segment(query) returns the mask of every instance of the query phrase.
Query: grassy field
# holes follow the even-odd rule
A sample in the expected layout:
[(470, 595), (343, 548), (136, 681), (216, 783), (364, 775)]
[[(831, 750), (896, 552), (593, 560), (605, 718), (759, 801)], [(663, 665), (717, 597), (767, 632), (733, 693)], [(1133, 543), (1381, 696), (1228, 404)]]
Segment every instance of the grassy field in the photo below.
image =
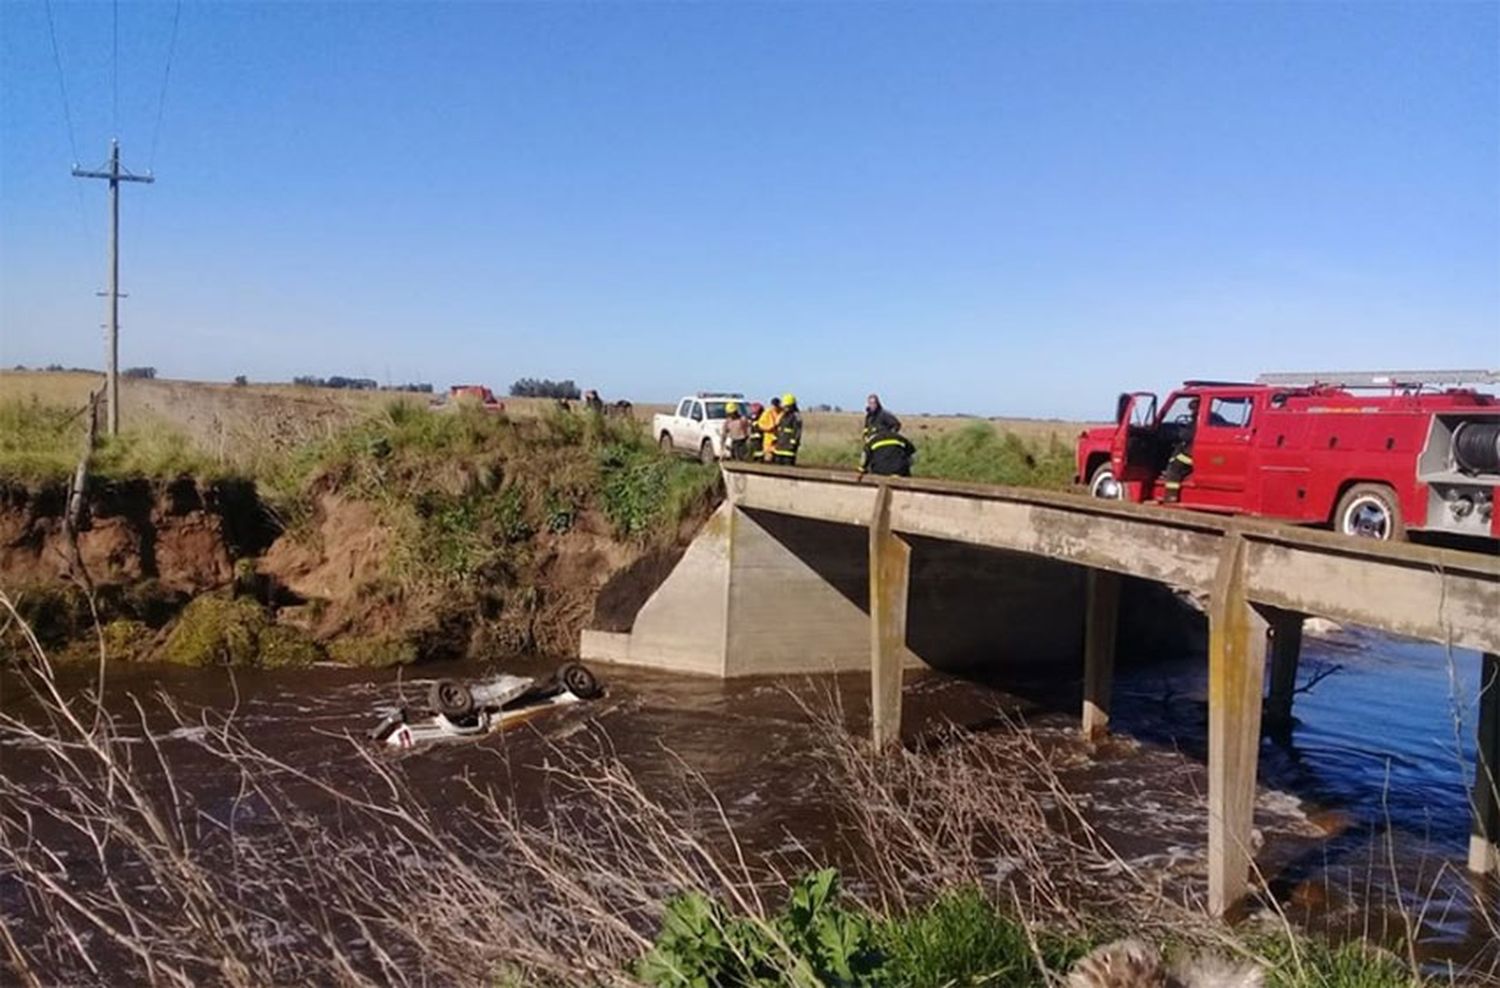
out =
[[(430, 400), (424, 395), (315, 388), (286, 384), (231, 384), (165, 380), (121, 381), (123, 437), (105, 449), (98, 464), (102, 472), (232, 474), (256, 477), (272, 474), (289, 451), (327, 440), (395, 404), (421, 408)], [(992, 483), (1061, 487), (1071, 479), (1073, 438), (1087, 424), (1057, 420), (914, 415), (896, 409), (910, 438), (919, 446), (916, 475)], [(73, 415), (103, 381), (97, 374), (4, 370), (0, 375), (0, 471), (35, 479), (65, 475), (78, 457)], [(806, 465), (853, 468), (858, 465), (863, 417), (861, 412), (807, 412), (802, 461)], [(515, 419), (535, 418), (557, 407), (550, 399), (506, 398), (506, 412)], [(648, 427), (653, 414), (670, 409), (668, 404), (636, 403), (635, 417)]]

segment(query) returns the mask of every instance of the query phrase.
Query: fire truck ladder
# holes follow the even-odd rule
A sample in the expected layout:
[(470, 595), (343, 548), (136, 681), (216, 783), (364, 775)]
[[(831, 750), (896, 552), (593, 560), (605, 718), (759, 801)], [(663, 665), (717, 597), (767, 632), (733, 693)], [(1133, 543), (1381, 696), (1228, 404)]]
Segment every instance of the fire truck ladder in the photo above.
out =
[(1299, 373), (1271, 373), (1259, 375), (1256, 384), (1293, 387), (1330, 386), (1359, 389), (1452, 386), (1466, 384), (1480, 384), (1487, 385), (1500, 383), (1500, 370), (1399, 370), (1394, 371), (1319, 372)]

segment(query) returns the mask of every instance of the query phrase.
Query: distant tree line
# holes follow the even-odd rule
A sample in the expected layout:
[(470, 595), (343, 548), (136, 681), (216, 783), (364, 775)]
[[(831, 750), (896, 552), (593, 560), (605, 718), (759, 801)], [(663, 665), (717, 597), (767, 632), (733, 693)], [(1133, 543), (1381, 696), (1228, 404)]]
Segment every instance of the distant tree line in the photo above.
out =
[(510, 386), (510, 395), (514, 397), (549, 398), (576, 400), (581, 397), (581, 391), (573, 380), (555, 381), (547, 379), (521, 378)]
[[(338, 375), (323, 378), (310, 375), (293, 377), (293, 385), (309, 387), (354, 390), (377, 390), (407, 392), (430, 394), (434, 389), (432, 383), (414, 382), (384, 387), (380, 386), (374, 379), (349, 377)], [(235, 380), (235, 384), (245, 384), (244, 375), (240, 375)]]
[[(65, 367), (62, 365), (54, 363), (41, 367), (34, 368), (39, 371), (54, 372), (84, 373), (97, 374), (101, 372), (94, 368), (74, 367)], [(13, 366), (12, 370), (20, 372), (27, 371), (32, 369), (23, 364), (17, 364)]]
[(125, 378), (132, 379), (144, 379), (146, 380), (155, 379), (157, 375), (157, 369), (154, 367), (145, 366), (143, 367), (130, 367), (123, 370), (122, 374)]
[(378, 390), (378, 382), (373, 379), (348, 377), (337, 375), (324, 378), (308, 375), (293, 377), (293, 384), (301, 386), (337, 389), (360, 390)]

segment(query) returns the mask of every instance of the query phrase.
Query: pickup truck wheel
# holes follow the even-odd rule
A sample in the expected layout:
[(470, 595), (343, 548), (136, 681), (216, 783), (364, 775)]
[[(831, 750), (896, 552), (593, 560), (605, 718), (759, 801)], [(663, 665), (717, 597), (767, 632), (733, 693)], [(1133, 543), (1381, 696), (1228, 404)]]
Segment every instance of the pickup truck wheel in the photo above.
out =
[(432, 684), (429, 695), (429, 705), (436, 712), (451, 719), (462, 718), (472, 713), (475, 707), (472, 693), (464, 684), (448, 680), (438, 680)]
[(711, 440), (705, 438), (700, 445), (699, 456), (700, 462), (706, 465), (714, 464), (716, 458)]
[(1398, 501), (1393, 490), (1385, 484), (1355, 484), (1341, 498), (1334, 512), (1334, 530), (1344, 534), (1390, 541), (1400, 541), (1405, 539), (1405, 528)]
[(661, 434), (658, 441), (659, 448), (662, 452), (670, 454), (674, 451), (673, 442), (670, 433), (664, 431)]
[(1121, 499), (1123, 495), (1123, 487), (1116, 481), (1110, 464), (1106, 462), (1097, 467), (1089, 479), (1089, 492), (1091, 496), (1104, 499)]
[(594, 673), (581, 663), (571, 662), (558, 669), (557, 678), (568, 691), (582, 700), (590, 700), (602, 695), (602, 690)]

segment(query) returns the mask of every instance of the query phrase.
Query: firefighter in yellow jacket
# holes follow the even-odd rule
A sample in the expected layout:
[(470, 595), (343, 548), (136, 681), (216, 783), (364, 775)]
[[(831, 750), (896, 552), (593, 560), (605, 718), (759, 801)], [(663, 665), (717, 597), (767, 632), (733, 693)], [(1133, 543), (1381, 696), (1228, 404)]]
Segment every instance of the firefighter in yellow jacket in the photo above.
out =
[(760, 450), (756, 451), (762, 460), (770, 463), (773, 459), (773, 449), (778, 426), (783, 412), (781, 399), (773, 396), (768, 407), (764, 408), (757, 420), (756, 425), (762, 437), (762, 445)]

